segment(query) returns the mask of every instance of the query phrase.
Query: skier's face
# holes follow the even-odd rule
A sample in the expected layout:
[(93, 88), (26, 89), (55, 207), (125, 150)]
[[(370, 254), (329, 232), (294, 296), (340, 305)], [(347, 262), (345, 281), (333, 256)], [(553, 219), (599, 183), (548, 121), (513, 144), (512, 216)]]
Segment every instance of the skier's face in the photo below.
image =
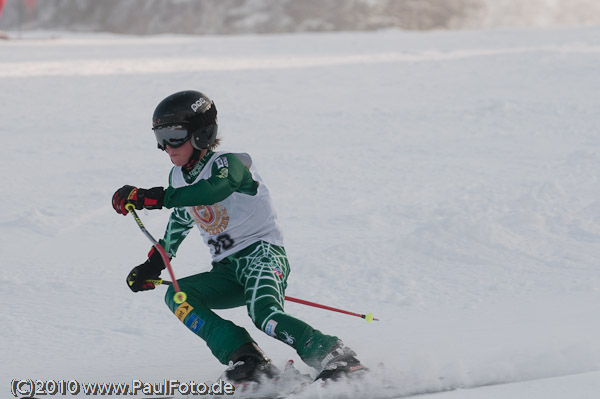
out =
[(165, 150), (170, 157), (173, 164), (177, 166), (184, 166), (189, 161), (193, 154), (194, 150), (191, 143), (191, 140), (187, 140), (184, 144), (176, 148), (174, 148), (167, 144)]

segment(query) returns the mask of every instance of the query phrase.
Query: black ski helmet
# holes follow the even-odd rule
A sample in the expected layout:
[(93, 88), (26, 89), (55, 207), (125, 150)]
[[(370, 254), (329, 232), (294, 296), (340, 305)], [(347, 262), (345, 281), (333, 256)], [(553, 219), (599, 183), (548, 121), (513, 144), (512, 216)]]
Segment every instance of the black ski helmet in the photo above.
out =
[[(155, 109), (152, 120), (153, 130), (163, 127), (180, 125), (186, 128), (193, 147), (199, 150), (207, 148), (213, 144), (216, 138), (218, 128), (216, 107), (213, 101), (207, 96), (201, 92), (190, 90), (175, 93), (167, 97), (160, 102)], [(160, 144), (158, 148), (162, 148)]]

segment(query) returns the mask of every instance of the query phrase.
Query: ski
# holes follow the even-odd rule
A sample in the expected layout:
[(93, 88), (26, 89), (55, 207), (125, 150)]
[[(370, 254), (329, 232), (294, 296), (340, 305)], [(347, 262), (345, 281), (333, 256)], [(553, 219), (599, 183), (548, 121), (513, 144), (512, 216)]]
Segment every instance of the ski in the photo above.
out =
[(247, 382), (235, 384), (235, 397), (247, 399), (284, 399), (290, 397), (295, 397), (312, 388), (322, 389), (326, 390), (334, 387), (339, 383), (343, 383), (349, 381), (358, 381), (368, 374), (368, 369), (364, 369), (345, 375), (338, 379), (316, 379), (312, 376), (301, 372), (295, 368), (293, 360), (288, 360), (283, 371), (277, 378), (260, 383), (254, 382)]

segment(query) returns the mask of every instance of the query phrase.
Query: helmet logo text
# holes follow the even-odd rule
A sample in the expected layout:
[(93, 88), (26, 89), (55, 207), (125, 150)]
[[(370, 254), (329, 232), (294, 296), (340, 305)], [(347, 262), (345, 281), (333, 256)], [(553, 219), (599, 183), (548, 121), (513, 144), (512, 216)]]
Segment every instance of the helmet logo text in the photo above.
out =
[(197, 112), (199, 108), (200, 108), (206, 104), (207, 104), (207, 101), (203, 98), (201, 98), (191, 105), (191, 109), (195, 112)]

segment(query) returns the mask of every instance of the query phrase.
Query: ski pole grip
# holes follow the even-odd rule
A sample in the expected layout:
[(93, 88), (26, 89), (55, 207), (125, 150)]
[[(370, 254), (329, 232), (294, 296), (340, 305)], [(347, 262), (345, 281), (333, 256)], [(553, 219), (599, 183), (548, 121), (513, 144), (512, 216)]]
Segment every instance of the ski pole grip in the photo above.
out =
[(149, 239), (160, 255), (172, 279), (172, 284), (176, 294), (173, 295), (173, 299), (175, 303), (180, 304), (187, 300), (187, 296), (185, 292), (181, 291), (178, 284), (176, 279), (168, 257), (165, 250), (159, 243), (146, 229), (143, 223), (135, 211), (135, 207), (132, 203), (125, 204), (125, 209), (129, 211), (143, 233)]

